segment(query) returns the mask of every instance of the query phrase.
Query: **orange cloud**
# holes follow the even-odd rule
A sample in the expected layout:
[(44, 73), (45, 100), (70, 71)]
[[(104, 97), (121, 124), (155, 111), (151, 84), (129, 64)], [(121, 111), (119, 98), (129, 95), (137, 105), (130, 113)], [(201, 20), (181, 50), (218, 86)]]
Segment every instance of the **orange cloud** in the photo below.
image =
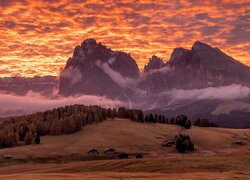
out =
[(125, 0), (121, 1), (111, 0), (102, 1), (98, 0), (83, 1), (79, 0), (61, 0), (63, 1), (49, 0), (34, 1), (32, 0), (15, 0), (11, 1), (0, 1), (0, 45), (0, 77), (11, 76), (58, 75), (60, 70), (71, 55), (73, 50), (76, 45), (80, 44), (83, 39), (91, 37), (113, 49), (130, 53), (137, 61), (141, 69), (147, 62), (150, 57), (154, 54), (160, 57), (166, 62), (169, 58), (172, 50), (176, 47), (190, 48), (194, 41), (199, 40), (220, 48), (231, 56), (245, 64), (250, 65), (250, 2), (247, 0), (236, 1), (230, 0), (193, 1), (189, 0), (169, 1), (163, 0), (156, 1), (145, 0), (133, 1)]

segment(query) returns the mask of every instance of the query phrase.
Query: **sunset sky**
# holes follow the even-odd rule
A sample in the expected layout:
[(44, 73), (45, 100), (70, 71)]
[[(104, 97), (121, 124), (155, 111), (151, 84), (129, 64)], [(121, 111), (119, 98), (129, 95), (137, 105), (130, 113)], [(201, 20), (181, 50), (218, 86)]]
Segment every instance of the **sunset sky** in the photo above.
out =
[(152, 55), (157, 55), (166, 62), (169, 58), (171, 53), (175, 47), (184, 47), (190, 49), (193, 43), (198, 40), (220, 48), (229, 55), (245, 64), (250, 65), (250, 0), (209, 0), (205, 1), (201, 0), (157, 0), (152, 1), (146, 0), (123, 1), (115, 0), (57, 0), (0, 0), (0, 77), (11, 76), (31, 76), (58, 75), (67, 60), (72, 54), (74, 47), (82, 42), (85, 38), (94, 38), (98, 41), (101, 42), (114, 50), (124, 51), (131, 54), (137, 62), (141, 69)]

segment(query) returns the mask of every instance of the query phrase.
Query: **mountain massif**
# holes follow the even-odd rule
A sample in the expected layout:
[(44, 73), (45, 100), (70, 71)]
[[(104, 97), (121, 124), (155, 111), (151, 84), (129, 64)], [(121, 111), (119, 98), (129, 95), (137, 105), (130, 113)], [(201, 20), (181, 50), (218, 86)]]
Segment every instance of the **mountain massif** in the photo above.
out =
[(250, 89), (250, 68), (229, 56), (216, 47), (215, 48), (201, 42), (195, 42), (190, 50), (179, 47), (174, 49), (169, 60), (165, 63), (158, 56), (152, 56), (141, 73), (136, 62), (130, 54), (118, 51), (114, 51), (94, 39), (86, 39), (74, 49), (73, 56), (69, 58), (64, 68), (60, 74), (59, 79), (51, 77), (43, 78), (38, 80), (26, 80), (21, 86), (16, 79), (10, 81), (14, 82), (6, 85), (7, 80), (0, 80), (0, 86), (1, 90), (10, 91), (17, 91), (17, 94), (24, 94), (28, 89), (37, 91), (44, 90), (43, 93), (47, 93), (55, 87), (59, 86), (59, 94), (66, 97), (71, 96), (89, 95), (104, 96), (110, 99), (121, 101), (125, 107), (139, 108), (147, 112), (158, 112), (163, 113), (169, 117), (181, 114), (186, 114), (191, 120), (195, 120), (200, 117), (212, 119), (221, 126), (230, 127), (250, 127)]
[(169, 60), (165, 64), (158, 56), (152, 56), (142, 72), (140, 72), (135, 60), (127, 53), (112, 50), (93, 39), (85, 39), (83, 43), (74, 49), (73, 57), (69, 58), (65, 67), (60, 76), (59, 93), (65, 96), (81, 94), (88, 94), (101, 96), (105, 96), (111, 99), (119, 99), (126, 105), (135, 108), (140, 108), (147, 112), (160, 112), (170, 116), (174, 116), (181, 113), (185, 113), (193, 119), (200, 117), (206, 117), (214, 120), (222, 126), (231, 127), (250, 127), (250, 120), (248, 120), (250, 107), (249, 103), (250, 85), (250, 68), (227, 55), (218, 48), (214, 48), (202, 42), (195, 42), (190, 50), (179, 47), (174, 49)]

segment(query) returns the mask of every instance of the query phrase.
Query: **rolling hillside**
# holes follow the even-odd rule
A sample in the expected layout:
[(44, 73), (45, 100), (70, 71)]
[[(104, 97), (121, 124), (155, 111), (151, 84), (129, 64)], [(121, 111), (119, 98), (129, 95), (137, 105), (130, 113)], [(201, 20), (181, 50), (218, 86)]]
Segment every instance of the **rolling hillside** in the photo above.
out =
[[(114, 148), (119, 152), (125, 152), (133, 154), (136, 153), (143, 153), (149, 156), (165, 156), (174, 154), (178, 155), (174, 146), (172, 147), (162, 147), (161, 145), (164, 140), (174, 140), (175, 135), (179, 133), (189, 134), (197, 149), (197, 150), (194, 154), (212, 154), (221, 152), (232, 149), (239, 149), (247, 147), (250, 143), (250, 129), (237, 129), (211, 128), (204, 128), (192, 126), (192, 128), (188, 130), (176, 125), (162, 124), (150, 124), (133, 122), (126, 119), (116, 119), (114, 120), (108, 120), (100, 123), (87, 126), (80, 131), (73, 134), (56, 136), (45, 136), (41, 137), (41, 144), (38, 145), (34, 144), (25, 146), (21, 146), (12, 148), (0, 149), (0, 155), (5, 154), (12, 154), (14, 159), (32, 159), (41, 157), (80, 156), (82, 157), (87, 156), (87, 151), (92, 148), (96, 148), (101, 152), (105, 149), (110, 147)], [(234, 140), (242, 140), (246, 145), (241, 147), (234, 144)]]
[[(250, 155), (250, 129), (201, 128), (192, 126), (192, 128), (187, 130), (177, 125), (137, 123), (126, 119), (114, 119), (86, 126), (80, 131), (73, 134), (56, 136), (43, 136), (39, 145), (35, 144), (4, 149), (0, 149), (0, 155), (8, 153), (14, 155), (12, 160), (0, 159), (0, 179), (65, 179), (103, 179), (107, 180), (124, 179), (129, 179), (150, 180), (155, 179), (159, 180), (172, 179), (232, 179), (236, 178), (241, 179), (247, 179), (250, 175)], [(197, 149), (194, 153), (181, 154), (177, 153), (175, 147), (162, 147), (161, 144), (164, 139), (173, 140), (175, 135), (179, 133), (189, 134)], [(126, 152), (131, 154), (128, 160), (120, 160), (115, 156), (106, 157), (102, 152), (105, 148), (112, 147), (121, 152)], [(96, 157), (92, 158), (87, 155), (87, 151), (91, 148), (97, 148), (101, 153)], [(144, 153), (146, 158), (140, 159), (135, 159), (134, 153)], [(233, 142), (238, 139), (242, 140), (245, 144), (244, 146), (236, 145)]]

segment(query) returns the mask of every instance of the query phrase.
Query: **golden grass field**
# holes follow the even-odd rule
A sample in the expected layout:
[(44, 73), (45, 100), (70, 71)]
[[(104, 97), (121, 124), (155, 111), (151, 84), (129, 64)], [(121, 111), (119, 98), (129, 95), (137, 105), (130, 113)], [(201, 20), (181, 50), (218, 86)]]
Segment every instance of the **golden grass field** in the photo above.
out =
[[(84, 127), (82, 131), (70, 135), (52, 136), (45, 136), (41, 138), (41, 144), (15, 147), (6, 149), (0, 149), (0, 155), (5, 154), (12, 154), (13, 159), (9, 160), (0, 160), (0, 179), (68, 179), (139, 179), (224, 179), (250, 179), (250, 129), (201, 128), (192, 126), (192, 129), (187, 130), (175, 125), (153, 124), (144, 124), (122, 119), (116, 119)], [(197, 149), (195, 153), (179, 154), (174, 147), (162, 147), (161, 144), (164, 139), (174, 140), (174, 136), (179, 133), (189, 134)], [(133, 156), (126, 160), (119, 160), (115, 156), (107, 157), (102, 153), (96, 157), (92, 158), (87, 155), (88, 149), (95, 148), (102, 152), (104, 148), (114, 147), (118, 152), (126, 152), (132, 154), (141, 153), (145, 154), (145, 158), (141, 159), (137, 159)], [(246, 144), (242, 146), (234, 144), (234, 141), (240, 139)]]

